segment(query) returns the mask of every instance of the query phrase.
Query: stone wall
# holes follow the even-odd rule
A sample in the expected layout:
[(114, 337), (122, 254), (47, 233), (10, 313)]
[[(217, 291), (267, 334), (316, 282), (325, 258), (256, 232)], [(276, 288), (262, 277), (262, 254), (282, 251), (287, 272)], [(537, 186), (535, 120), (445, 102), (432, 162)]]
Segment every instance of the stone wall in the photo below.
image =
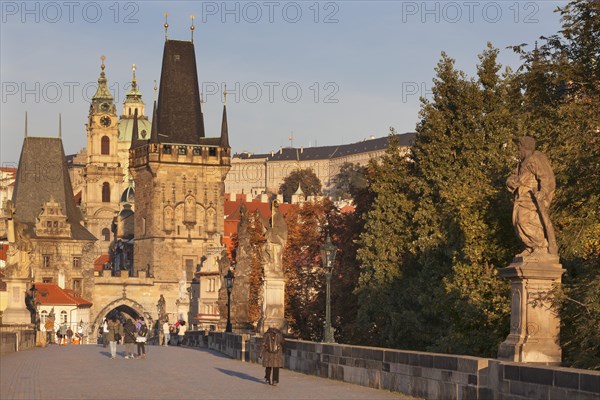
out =
[[(507, 400), (546, 399), (600, 400), (600, 371), (594, 371), (555, 367), (536, 366), (475, 357), (357, 346), (318, 343), (295, 340), (286, 340), (285, 368), (299, 372), (385, 390), (395, 391), (427, 399), (474, 399)], [(209, 347), (234, 358), (257, 363), (262, 338), (209, 332)]]
[(32, 328), (23, 329), (19, 327), (2, 326), (0, 329), (0, 355), (10, 354), (19, 351), (30, 349), (35, 347), (35, 332)]

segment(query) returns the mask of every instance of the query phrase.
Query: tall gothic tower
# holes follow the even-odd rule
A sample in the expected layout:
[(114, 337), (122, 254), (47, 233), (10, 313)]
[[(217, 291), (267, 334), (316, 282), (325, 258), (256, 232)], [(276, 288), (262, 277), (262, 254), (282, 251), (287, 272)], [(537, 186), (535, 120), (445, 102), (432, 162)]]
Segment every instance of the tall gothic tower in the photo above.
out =
[(218, 274), (217, 258), (221, 255), (221, 238), (224, 227), (224, 181), (230, 166), (230, 154), (225, 109), (221, 136), (205, 138), (204, 118), (200, 100), (194, 45), (189, 41), (165, 40), (158, 103), (154, 105), (150, 140), (140, 140), (137, 113), (134, 112), (134, 124), (130, 154), (130, 171), (135, 181), (136, 194), (134, 267), (136, 271), (150, 270), (156, 279), (165, 283), (179, 283), (179, 298), (183, 300), (187, 295), (184, 287), (193, 279), (196, 266), (204, 255), (207, 260), (203, 263), (202, 276)]
[(118, 149), (118, 122), (114, 100), (107, 86), (107, 80), (105, 74), (104, 56), (103, 56), (97, 91), (93, 97), (88, 116), (87, 131), (87, 161), (84, 174), (86, 183), (82, 199), (85, 211), (88, 229), (98, 240), (97, 244), (103, 253), (108, 253), (111, 237), (111, 226), (113, 218), (119, 210), (119, 200), (123, 189), (123, 171), (119, 162)]

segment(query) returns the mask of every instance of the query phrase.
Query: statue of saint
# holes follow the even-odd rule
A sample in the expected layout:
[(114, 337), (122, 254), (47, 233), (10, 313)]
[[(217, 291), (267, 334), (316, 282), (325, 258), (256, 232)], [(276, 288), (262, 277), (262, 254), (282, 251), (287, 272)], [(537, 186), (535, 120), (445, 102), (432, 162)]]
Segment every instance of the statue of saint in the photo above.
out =
[(525, 251), (517, 255), (521, 257), (534, 256), (542, 257), (549, 255), (558, 256), (557, 246), (553, 227), (548, 214), (549, 208), (555, 192), (555, 178), (548, 158), (541, 152), (535, 150), (535, 139), (526, 136), (518, 138), (518, 149), (519, 163), (515, 172), (507, 180), (507, 188), (514, 196), (513, 224), (519, 237), (526, 247)]
[(166, 302), (164, 297), (161, 293), (158, 303), (157, 302), (158, 318), (159, 320), (163, 320), (166, 315)]
[(263, 250), (263, 257), (267, 265), (270, 265), (274, 270), (281, 271), (283, 266), (282, 260), (283, 250), (287, 241), (287, 225), (283, 216), (279, 211), (279, 206), (277, 200), (273, 200), (272, 206), (271, 221), (270, 222), (263, 222), (264, 230), (264, 234), (266, 241)]

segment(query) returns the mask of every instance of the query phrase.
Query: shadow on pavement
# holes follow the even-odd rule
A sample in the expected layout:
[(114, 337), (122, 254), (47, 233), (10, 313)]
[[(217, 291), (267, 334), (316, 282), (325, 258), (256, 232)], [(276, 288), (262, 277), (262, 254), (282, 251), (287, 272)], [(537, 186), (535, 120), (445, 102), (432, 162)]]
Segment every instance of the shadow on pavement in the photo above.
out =
[(217, 370), (227, 375), (237, 377), (243, 379), (248, 380), (262, 384), (263, 384), (263, 380), (247, 374), (235, 371), (219, 368), (214, 368)]
[(111, 357), (111, 353), (108, 351), (101, 351), (100, 354), (109, 358)]

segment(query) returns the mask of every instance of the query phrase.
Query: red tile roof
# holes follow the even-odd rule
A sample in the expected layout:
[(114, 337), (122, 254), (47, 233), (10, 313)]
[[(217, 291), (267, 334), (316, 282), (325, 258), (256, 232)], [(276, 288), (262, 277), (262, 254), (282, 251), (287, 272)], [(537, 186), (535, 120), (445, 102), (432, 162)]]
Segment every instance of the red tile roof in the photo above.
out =
[(103, 270), (104, 268), (104, 264), (105, 264), (110, 261), (110, 257), (108, 254), (104, 254), (100, 256), (94, 261), (94, 270), (99, 271)]
[(90, 307), (94, 304), (79, 296), (75, 291), (61, 288), (57, 285), (52, 283), (37, 283), (36, 281), (35, 286), (37, 290), (36, 294), (36, 298), (40, 303), (42, 305), (72, 305), (84, 307)]

